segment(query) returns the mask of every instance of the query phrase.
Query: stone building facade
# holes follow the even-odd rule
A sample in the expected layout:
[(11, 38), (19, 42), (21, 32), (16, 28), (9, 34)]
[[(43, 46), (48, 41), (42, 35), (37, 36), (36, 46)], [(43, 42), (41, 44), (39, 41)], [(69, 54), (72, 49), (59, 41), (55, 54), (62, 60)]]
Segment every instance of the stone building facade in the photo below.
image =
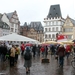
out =
[(43, 42), (44, 39), (43, 38), (44, 33), (43, 32), (43, 27), (41, 23), (42, 22), (32, 22), (28, 25), (27, 25), (26, 21), (23, 26), (20, 27), (20, 34), (24, 36), (26, 36), (30, 38), (34, 39), (40, 42)]

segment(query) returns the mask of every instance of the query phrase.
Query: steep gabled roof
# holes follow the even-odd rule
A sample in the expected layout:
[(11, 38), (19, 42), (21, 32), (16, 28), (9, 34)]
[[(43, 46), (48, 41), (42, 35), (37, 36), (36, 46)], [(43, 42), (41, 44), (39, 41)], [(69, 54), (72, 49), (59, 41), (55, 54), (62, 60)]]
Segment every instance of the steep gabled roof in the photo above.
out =
[(44, 28), (43, 27), (40, 21), (38, 22), (31, 22), (31, 23), (27, 25), (26, 21), (23, 26), (21, 26), (19, 27), (24, 28), (24, 26), (27, 27), (27, 31), (28, 30), (32, 28), (36, 30), (37, 31), (43, 31)]
[(42, 30), (43, 32), (43, 28), (41, 22), (31, 22), (30, 24), (30, 28), (33, 28), (37, 31), (41, 31)]
[(57, 18), (58, 17), (62, 17), (60, 6), (59, 4), (57, 5), (51, 5), (47, 18), (52, 18), (56, 17)]
[(12, 13), (6, 13), (6, 14), (8, 18), (8, 19), (12, 19), (11, 18), (14, 12), (10, 12)]
[(75, 24), (75, 20), (71, 18), (70, 19), (73, 24), (74, 26)]

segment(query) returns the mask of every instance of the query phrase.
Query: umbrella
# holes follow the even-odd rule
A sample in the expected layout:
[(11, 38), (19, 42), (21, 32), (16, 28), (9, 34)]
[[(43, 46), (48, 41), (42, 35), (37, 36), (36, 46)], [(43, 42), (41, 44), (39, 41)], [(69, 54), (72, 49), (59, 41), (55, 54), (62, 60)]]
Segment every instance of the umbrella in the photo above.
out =
[(63, 43), (61, 42), (59, 42), (57, 43), (63, 45)]
[(41, 44), (41, 46), (49, 46), (49, 44), (43, 43), (45, 44)]
[(73, 44), (75, 42), (67, 41), (65, 41), (61, 43), (65, 44)]
[(74, 42), (75, 42), (75, 40), (71, 41)]
[(57, 44), (57, 42), (53, 41), (47, 41), (44, 43), (51, 44)]
[(25, 46), (32, 46), (34, 45), (30, 43), (26, 43)]
[(44, 46), (48, 46), (50, 44), (45, 43), (47, 42), (43, 42), (39, 45)]

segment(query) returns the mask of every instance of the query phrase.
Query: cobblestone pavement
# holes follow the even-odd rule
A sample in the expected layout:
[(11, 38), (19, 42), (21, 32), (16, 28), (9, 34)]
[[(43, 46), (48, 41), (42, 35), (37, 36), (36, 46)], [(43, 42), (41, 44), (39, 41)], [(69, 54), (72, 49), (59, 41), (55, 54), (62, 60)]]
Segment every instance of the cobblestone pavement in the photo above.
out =
[[(48, 55), (49, 60), (50, 58), (50, 63), (41, 63), (41, 57), (37, 57), (33, 58), (32, 66), (31, 69), (30, 74), (27, 75), (75, 75), (75, 72), (71, 65), (71, 60), (72, 58), (71, 57), (68, 59), (67, 60), (65, 56), (64, 62), (65, 60), (63, 68), (59, 67), (58, 61), (56, 60), (54, 56), (52, 56)], [(6, 61), (3, 63), (0, 62), (0, 75), (26, 75), (26, 71), (24, 65), (23, 67), (24, 63), (24, 60), (22, 56), (19, 56), (18, 63), (14, 65), (16, 66), (11, 68), (10, 69), (9, 63)]]

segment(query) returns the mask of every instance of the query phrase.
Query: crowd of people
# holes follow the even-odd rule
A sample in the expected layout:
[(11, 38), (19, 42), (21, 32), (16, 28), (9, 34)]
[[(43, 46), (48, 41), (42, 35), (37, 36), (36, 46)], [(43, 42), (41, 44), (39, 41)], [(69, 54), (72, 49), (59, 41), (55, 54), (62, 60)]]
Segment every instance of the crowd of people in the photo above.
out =
[(16, 62), (17, 65), (18, 55), (22, 54), (20, 55), (23, 56), (24, 60), (25, 60), (24, 65), (24, 66), (26, 69), (26, 73), (29, 73), (30, 72), (30, 68), (32, 64), (32, 58), (36, 58), (34, 57), (38, 56), (40, 57), (40, 54), (43, 58), (47, 58), (48, 53), (50, 52), (51, 56), (54, 55), (57, 60), (58, 60), (59, 64), (59, 66), (62, 66), (63, 68), (64, 60), (65, 55), (66, 56), (68, 60), (70, 53), (74, 51), (75, 53), (75, 45), (74, 44), (72, 45), (68, 45), (64, 46), (64, 44), (57, 44), (53, 45), (53, 44), (42, 46), (43, 45), (38, 45), (34, 44), (31, 46), (26, 46), (22, 41), (21, 45), (15, 44), (17, 45), (12, 44), (12, 46), (7, 47), (9, 46), (5, 44), (7, 43), (0, 43), (0, 61), (2, 62), (6, 62), (4, 61), (9, 60), (10, 64), (10, 67), (13, 67)]

